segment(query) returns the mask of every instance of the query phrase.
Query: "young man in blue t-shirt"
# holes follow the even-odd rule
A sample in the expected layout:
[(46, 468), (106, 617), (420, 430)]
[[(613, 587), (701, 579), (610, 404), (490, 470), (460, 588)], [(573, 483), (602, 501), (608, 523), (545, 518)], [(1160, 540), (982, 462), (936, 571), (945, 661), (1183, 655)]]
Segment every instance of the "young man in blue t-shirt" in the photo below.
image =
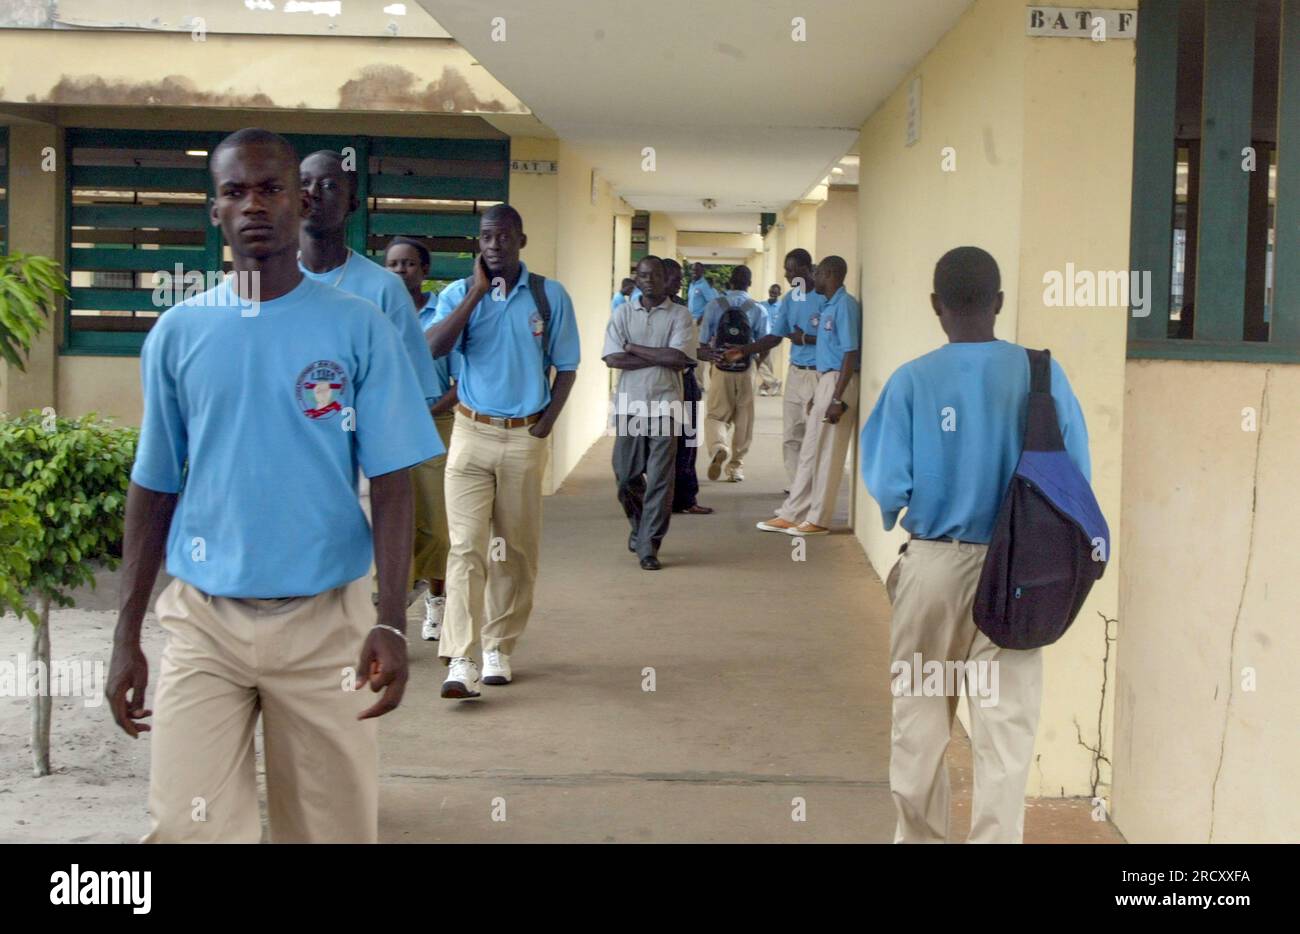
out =
[[(286, 139), (250, 128), (230, 135), (213, 150), (210, 163), (215, 192), (210, 215), (232, 249), (235, 277), (163, 313), (141, 348), (144, 414), (126, 508), (122, 597), (106, 694), (117, 724), (133, 738), (145, 730), (148, 665), (139, 645), (143, 616), (164, 552), (173, 581), (156, 600), (156, 614), (168, 634), (154, 706), (149, 805), (152, 823), (147, 842), (256, 842), (261, 838), (254, 737), (259, 714), (263, 726), (270, 835), (272, 842), (373, 842), (377, 839), (378, 753), (374, 719), (399, 705), (407, 678), (405, 585), (411, 550), (412, 508), (408, 468), (441, 453), (442, 447), (396, 330), (373, 304), (304, 277), (296, 262), (299, 223), (308, 208), (295, 153)], [(357, 466), (372, 480), (373, 535), (357, 501)], [(373, 557), (379, 569), (379, 604), (373, 607), (367, 575)], [(369, 708), (359, 688), (367, 684), (384, 695)]]
[[(936, 265), (931, 304), (950, 343), (902, 366), (889, 378), (861, 434), (861, 470), (867, 488), (880, 506), (886, 530), (900, 522), (911, 535), (886, 582), (893, 609), (891, 629), (893, 704), (890, 785), (897, 812), (895, 842), (946, 842), (949, 822), (949, 793), (945, 757), (957, 701), (956, 680), (945, 677), (949, 668), (993, 690), (968, 691), (975, 783), (969, 842), (1021, 842), (1025, 792), (1041, 702), (1041, 649), (1022, 651), (998, 648), (974, 626), (972, 614), (974, 596), (995, 519), (1021, 451), (1028, 404), (1029, 366), (1024, 347), (995, 339), (994, 321), (1003, 304), (998, 266), (991, 255), (976, 247), (960, 247), (945, 254)], [(1052, 359), (1052, 393), (1066, 449), (1086, 478), (1090, 471), (1086, 428), (1080, 407), (1059, 364)], [(933, 662), (945, 671), (944, 690), (936, 696), (921, 684)]]
[[(482, 643), (482, 683), (501, 686), (512, 682), (511, 656), (530, 615), (540, 550), (542, 483), (548, 457), (548, 438), (573, 386), (580, 357), (579, 335), (571, 299), (561, 283), (548, 279), (542, 283), (551, 318), (546, 322), (533, 295), (529, 271), (519, 256), (527, 241), (519, 213), (505, 203), (487, 209), (480, 219), (479, 252), (472, 278), (451, 284), (440, 294), (434, 320), (425, 335), (435, 358), (456, 352), (459, 365), (457, 414), (444, 476), (450, 545), (447, 569), (448, 598), (439, 651), (450, 667), (440, 693), (446, 698), (478, 697), (479, 670), (471, 655)], [(498, 540), (505, 560), (489, 560)]]

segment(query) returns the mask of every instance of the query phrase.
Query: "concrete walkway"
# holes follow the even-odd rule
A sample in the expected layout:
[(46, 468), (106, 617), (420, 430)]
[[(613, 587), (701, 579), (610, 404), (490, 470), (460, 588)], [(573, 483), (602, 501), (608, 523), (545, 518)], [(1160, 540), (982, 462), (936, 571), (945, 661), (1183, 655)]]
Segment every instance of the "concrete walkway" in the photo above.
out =
[[(794, 561), (794, 539), (753, 529), (781, 500), (779, 399), (759, 399), (755, 441), (742, 484), (704, 482), (700, 499), (718, 510), (713, 516), (676, 516), (661, 555), (663, 571), (643, 572), (626, 548), (627, 526), (614, 495), (608, 437), (594, 447), (556, 495), (546, 500), (542, 572), (533, 620), (514, 657), (516, 681), (469, 702), (438, 698), (444, 667), (412, 626), (412, 677), (402, 709), (381, 720), (381, 839), (388, 842), (601, 841), (890, 841), (895, 817), (889, 791), (888, 603), (856, 540), (846, 531), (806, 542), (806, 561)], [(56, 704), (53, 744), (54, 776), (32, 779), (26, 746), (27, 700), (0, 699), (0, 841), (133, 841), (147, 829), (148, 740), (130, 741), (111, 723), (106, 705)], [(78, 592), (76, 609), (56, 611), (52, 626), (56, 656), (107, 660), (115, 617), (117, 575), (103, 575), (98, 590)], [(1087, 801), (1039, 799), (1026, 810), (1026, 842), (1119, 840), (1109, 824), (1090, 821)], [(962, 839), (969, 823), (969, 746), (957, 726), (949, 756), (954, 792), (953, 839)], [(0, 636), (4, 658), (26, 650), (26, 626), (8, 618)], [(155, 678), (163, 634), (150, 614), (145, 629), (145, 649)], [(847, 526), (847, 482), (836, 525)], [(643, 688), (653, 669), (654, 691)]]
[[(611, 467), (612, 438), (601, 439), (546, 505), (542, 565), (533, 619), (513, 658), (516, 681), (506, 688), (484, 687), (481, 700), (447, 701), (436, 696), (442, 670), (434, 644), (413, 642), (411, 686), (399, 716), (382, 721), (382, 840), (490, 841), (838, 841), (890, 839), (894, 817), (888, 789), (888, 603), (857, 542), (846, 533), (806, 541), (806, 561), (792, 561), (794, 539), (754, 529), (781, 501), (780, 399), (760, 399), (755, 441), (742, 484), (702, 482), (700, 501), (717, 509), (713, 516), (675, 516), (660, 556), (665, 569), (646, 573), (626, 548), (628, 527), (616, 499)], [(792, 821), (795, 797), (803, 799), (806, 821)], [(653, 669), (655, 691), (643, 691), (644, 670)]]
[[(889, 607), (883, 587), (847, 526), (848, 482), (842, 488), (836, 524), (844, 532), (806, 541), (805, 561), (793, 560), (795, 539), (754, 529), (782, 500), (779, 399), (759, 399), (755, 441), (740, 484), (702, 482), (700, 501), (717, 509), (713, 516), (675, 516), (661, 555), (663, 571), (643, 572), (625, 546), (628, 528), (616, 500), (610, 464), (612, 438), (601, 439), (546, 505), (542, 568), (533, 620), (514, 657), (515, 684), (484, 689), (481, 700), (447, 701), (436, 696), (443, 670), (430, 643), (413, 644), (412, 685), (400, 714), (382, 722), (381, 838), (387, 841), (891, 841), (895, 815), (889, 792)], [(1091, 822), (1085, 801), (1040, 801), (1030, 806), (1028, 840), (1115, 840), (1110, 825)], [(969, 747), (958, 725), (952, 750), (955, 840), (969, 827)], [(642, 690), (651, 668), (656, 690)]]

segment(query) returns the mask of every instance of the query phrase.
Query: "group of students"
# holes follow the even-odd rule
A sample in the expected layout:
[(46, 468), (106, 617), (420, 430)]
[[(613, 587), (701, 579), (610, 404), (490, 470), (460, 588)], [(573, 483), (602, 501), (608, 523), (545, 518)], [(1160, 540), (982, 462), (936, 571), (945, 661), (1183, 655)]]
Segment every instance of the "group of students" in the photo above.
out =
[[(788, 486), (775, 516), (756, 524), (760, 530), (803, 536), (828, 534), (853, 428), (846, 414), (856, 398), (862, 308), (845, 287), (847, 264), (840, 256), (828, 256), (814, 267), (809, 252), (795, 248), (784, 259), (784, 272), (791, 289), (781, 298), (779, 285), (772, 285), (766, 306), (748, 297), (753, 275), (747, 266), (734, 267), (724, 293), (713, 289), (701, 264), (695, 264), (687, 302), (679, 299), (680, 266), (653, 256), (644, 257), (614, 300), (603, 351), (605, 363), (620, 372), (616, 390), (619, 406), (649, 413), (643, 421), (620, 421), (613, 459), (619, 498), (632, 525), (629, 546), (645, 569), (659, 570), (658, 550), (668, 529), (675, 485), (695, 480), (693, 449), (695, 406), (689, 404), (685, 382), (699, 366), (707, 374), (704, 434), (709, 480), (744, 481), (744, 460), (752, 441), (756, 397), (765, 381), (761, 368), (775, 346), (788, 339), (792, 347), (783, 408), (783, 453)], [(674, 448), (693, 448), (684, 469), (675, 461)]]
[[(378, 751), (374, 720), (400, 705), (408, 677), (406, 612), (426, 581), (424, 627), (448, 667), (442, 697), (476, 697), (484, 684), (511, 683), (510, 657), (529, 619), (538, 564), (547, 440), (567, 400), (580, 359), (576, 313), (564, 287), (525, 268), (523, 220), (508, 204), (483, 212), (474, 274), (445, 288), (433, 302), (422, 290), (430, 257), (420, 242), (399, 237), (387, 246), (385, 268), (346, 247), (346, 219), (357, 206), (355, 178), (338, 153), (319, 152), (300, 162), (288, 141), (263, 129), (244, 129), (225, 138), (211, 153), (212, 219), (231, 248), (235, 277), (161, 315), (141, 350), (144, 416), (127, 502), (121, 601), (107, 688), (113, 719), (131, 737), (153, 729), (147, 842), (259, 840), (254, 728), (262, 718), (271, 840), (369, 842), (377, 839)], [(974, 839), (1016, 839), (1040, 695), (1038, 655), (986, 645), (970, 621), (971, 573), (1018, 451), (1028, 367), (991, 330), (1001, 299), (995, 263), (983, 251), (963, 247), (940, 260), (932, 303), (952, 344), (901, 368), (887, 383), (862, 435), (864, 477), (890, 528), (901, 513), (913, 540), (890, 577), (895, 652), (925, 651), (927, 658), (987, 657), (1011, 665), (1018, 686), (977, 720)], [(698, 265), (683, 304), (680, 265), (650, 256), (637, 263), (636, 298), (614, 303), (602, 353), (625, 395), (646, 405), (639, 429), (619, 433), (613, 457), (619, 497), (631, 525), (628, 547), (652, 570), (673, 512), (698, 513), (695, 454), (679, 421), (700, 397), (698, 370), (709, 370), (706, 433), (709, 478), (741, 481), (752, 428), (756, 358), (788, 338), (784, 454), (790, 490), (780, 510), (760, 528), (819, 535), (830, 520), (856, 400), (861, 311), (844, 289), (845, 262), (794, 250), (784, 259), (789, 290), (766, 325), (748, 294), (749, 270), (738, 266), (725, 293), (712, 295)], [(900, 841), (946, 837), (945, 749), (955, 700), (896, 697), (891, 783), (898, 804)], [(167, 634), (153, 712), (144, 706), (149, 670), (139, 642), (142, 621), (164, 555), (171, 580), (154, 611)], [(1069, 451), (1087, 472), (1087, 431), (1059, 366), (1052, 383)], [(954, 399), (964, 414), (963, 432), (939, 433), (940, 407)]]

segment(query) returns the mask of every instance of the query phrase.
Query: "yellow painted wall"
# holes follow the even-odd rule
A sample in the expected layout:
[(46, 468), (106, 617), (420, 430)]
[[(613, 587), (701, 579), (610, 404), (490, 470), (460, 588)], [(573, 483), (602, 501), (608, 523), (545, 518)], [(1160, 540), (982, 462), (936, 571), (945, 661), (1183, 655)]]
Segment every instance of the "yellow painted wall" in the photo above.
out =
[(858, 255), (858, 195), (856, 189), (831, 188), (826, 201), (816, 212), (816, 244), (818, 252), (814, 257), (817, 262), (829, 255), (838, 255), (845, 259), (848, 269), (845, 281), (848, 291), (856, 296), (861, 292)]
[[(52, 148), (55, 154), (63, 152), (63, 132), (57, 128), (40, 124), (12, 125), (9, 131), (8, 164), (9, 168), (7, 249), (11, 252), (22, 252), (57, 258), (61, 256), (64, 211), (62, 193), (64, 189), (65, 169), (62, 158), (57, 158), (54, 172), (42, 171), (45, 149)], [(23, 373), (0, 361), (0, 412), (18, 413), (52, 406), (61, 414), (81, 414), (62, 405), (55, 395), (55, 382), (58, 363), (57, 347), (61, 333), (62, 305), (60, 301), (43, 333), (35, 338)]]
[(528, 113), (527, 108), (453, 40), (346, 37), (309, 37), (208, 35), (205, 41), (186, 41), (175, 34), (128, 31), (0, 30), (0, 101), (68, 105), (218, 107), (455, 113)]
[(1300, 838), (1297, 776), (1300, 771), (1300, 684), (1293, 667), (1300, 654), (1300, 579), (1296, 575), (1295, 531), (1300, 525), (1300, 500), (1294, 489), (1300, 470), (1300, 366), (1212, 362), (1132, 360), (1126, 366), (1118, 660), (1113, 819), (1130, 840), (1189, 842), (1293, 842)]
[(678, 232), (670, 217), (666, 214), (659, 212), (651, 212), (649, 220), (649, 252), (663, 259), (676, 258), (678, 246), (677, 242)]
[[(510, 172), (510, 203), (523, 216), (528, 242), (521, 255), (523, 261), (531, 269), (549, 278), (556, 275), (557, 243), (554, 219), (558, 202), (559, 176), (516, 172)], [(510, 159), (558, 161), (559, 142), (554, 139), (515, 138), (510, 141)]]
[(551, 467), (556, 488), (604, 430), (608, 409), (609, 371), (601, 359), (604, 332), (609, 319), (614, 276), (613, 232), (615, 212), (621, 205), (607, 182), (598, 181), (596, 203), (591, 202), (591, 164), (561, 140), (558, 145), (559, 170), (556, 214), (557, 260), (556, 277), (565, 285), (573, 301), (579, 325), (582, 353), (576, 384), (553, 436)]
[[(864, 126), (860, 142), (859, 213), (864, 349), (859, 428), (892, 370), (946, 340), (928, 303), (934, 263), (948, 248), (968, 244), (982, 246), (1000, 262), (1006, 302), (997, 327), (998, 337), (1055, 351), (1079, 396), (1090, 431), (1095, 489), (1112, 526), (1118, 526), (1125, 342), (1123, 309), (1048, 309), (1042, 305), (1042, 274), (1069, 261), (1088, 269), (1123, 269), (1127, 267), (1132, 134), (1133, 44), (1125, 41), (1030, 39), (1024, 35), (1024, 4), (1018, 0), (978, 0)], [(1069, 635), (1046, 652), (1044, 700), (1029, 794), (1058, 795), (1108, 794), (1109, 768), (1079, 742), (1096, 747), (1110, 757), (1111, 688), (1103, 699), (1103, 683), (1114, 686), (1114, 651), (1105, 667), (1106, 627), (1098, 613), (1114, 620), (1118, 606), (1118, 574), (1112, 570), (1095, 588)], [(856, 531), (879, 575), (888, 573), (905, 532), (882, 532), (878, 507), (857, 481)], [(905, 146), (907, 86), (915, 73), (922, 77), (921, 136), (915, 146)], [(943, 172), (943, 147), (955, 150), (956, 171)]]

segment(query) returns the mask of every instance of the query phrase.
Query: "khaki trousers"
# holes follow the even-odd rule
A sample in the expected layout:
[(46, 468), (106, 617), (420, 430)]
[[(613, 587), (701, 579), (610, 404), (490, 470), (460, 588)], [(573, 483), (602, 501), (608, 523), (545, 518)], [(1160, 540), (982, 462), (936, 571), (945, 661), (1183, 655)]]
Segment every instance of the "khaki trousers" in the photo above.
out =
[[(973, 601), (987, 545), (911, 540), (888, 577), (887, 588), (892, 603), (891, 654), (895, 667), (902, 663), (914, 669), (918, 653), (924, 663), (972, 662), (988, 666), (985, 675), (996, 688), (985, 699), (968, 690), (974, 770), (974, 786), (969, 843), (1020, 843), (1023, 836), (1024, 794), (1032, 759), (1042, 693), (1041, 649), (1025, 651), (998, 648), (974, 626), (972, 614)], [(898, 816), (894, 842), (947, 842), (950, 794), (945, 758), (957, 705), (956, 691), (949, 696), (901, 696), (896, 682), (892, 711), (890, 785)]]
[[(413, 466), (410, 472), (414, 498), (414, 521), (413, 558), (408, 590), (413, 589), (416, 580), (445, 581), (449, 541), (444, 486), (446, 454)], [(449, 450), (454, 422), (454, 412), (449, 412), (435, 416), (435, 425), (445, 445)]]
[(854, 435), (857, 394), (857, 375), (851, 376), (845, 388), (843, 399), (851, 406), (834, 426), (823, 420), (832, 398), (840, 375), (837, 370), (820, 374), (816, 385), (812, 410), (807, 419), (797, 469), (786, 500), (776, 512), (777, 517), (796, 524), (807, 521), (822, 527), (829, 527), (832, 520), (848, 447)]
[(711, 458), (720, 450), (729, 452), (729, 460), (725, 465), (727, 474), (743, 466), (743, 459), (751, 444), (754, 414), (755, 369), (752, 365), (742, 372), (725, 371), (714, 367), (708, 392), (705, 426), (705, 442)]
[(378, 750), (375, 720), (357, 721), (357, 715), (375, 701), (371, 690), (349, 690), (364, 641), (376, 618), (365, 577), (315, 596), (269, 600), (243, 600), (210, 596), (177, 578), (159, 595), (154, 608), (167, 637), (153, 710), (149, 804), (151, 829), (143, 842), (258, 842), (261, 837), (255, 761), (255, 724), (261, 715), (271, 842), (377, 842)]
[(792, 485), (798, 468), (799, 456), (808, 418), (807, 403), (814, 398), (818, 380), (816, 369), (802, 369), (792, 364), (788, 368), (784, 391), (783, 414), (783, 457), (788, 485)]
[(549, 441), (532, 436), (527, 426), (509, 429), (478, 423), (457, 412), (445, 473), (445, 488), (450, 547), (447, 568), (447, 605), (439, 648), (442, 658), (468, 657), (478, 648), (512, 654), (531, 612), (538, 566), (542, 516), (542, 482), (547, 462)]

